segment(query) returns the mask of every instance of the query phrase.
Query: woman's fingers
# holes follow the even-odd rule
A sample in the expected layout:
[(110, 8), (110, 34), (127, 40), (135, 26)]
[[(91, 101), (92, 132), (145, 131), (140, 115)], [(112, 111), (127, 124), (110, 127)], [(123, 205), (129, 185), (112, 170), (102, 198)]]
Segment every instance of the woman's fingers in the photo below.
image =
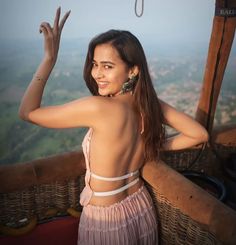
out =
[(43, 22), (42, 24), (41, 22), (40, 29), (40, 34), (42, 32), (46, 35), (48, 35), (52, 33), (52, 28), (49, 23), (45, 22)]
[(44, 35), (44, 54), (47, 59), (49, 59), (48, 58), (54, 62), (56, 62), (59, 48), (61, 32), (66, 21), (70, 13), (70, 11), (67, 12), (63, 17), (61, 21), (60, 20), (61, 12), (61, 8), (59, 7), (56, 12), (56, 14), (54, 20), (53, 27), (47, 22), (45, 22), (41, 23), (39, 31)]
[(69, 16), (71, 11), (68, 11), (63, 17), (61, 21), (60, 22), (59, 28), (60, 32), (61, 32), (66, 21)]
[(61, 21), (60, 20), (61, 11), (61, 7), (59, 7), (56, 12), (56, 16), (55, 16), (53, 28), (51, 27), (49, 23), (45, 22), (41, 23), (39, 31), (41, 33), (43, 32), (45, 34), (51, 34), (52, 32), (52, 31), (56, 34), (57, 34), (59, 30), (59, 34), (60, 34), (66, 21), (69, 16), (71, 11), (68, 11), (63, 17)]
[(56, 12), (56, 17), (55, 15), (54, 23), (53, 27), (54, 31), (58, 31), (60, 17), (61, 11), (61, 7), (59, 7)]
[(48, 33), (46, 26), (46, 22), (42, 22), (40, 25), (40, 33), (44, 32), (42, 33), (46, 34)]

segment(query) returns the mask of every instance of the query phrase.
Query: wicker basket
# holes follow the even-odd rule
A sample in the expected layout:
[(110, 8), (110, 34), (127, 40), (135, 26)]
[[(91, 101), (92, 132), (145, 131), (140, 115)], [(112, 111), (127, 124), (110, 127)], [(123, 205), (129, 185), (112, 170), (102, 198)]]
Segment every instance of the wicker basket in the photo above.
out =
[[(185, 178), (177, 172), (163, 163), (150, 162), (145, 165), (142, 172), (143, 178), (153, 198), (155, 204), (159, 229), (160, 244), (234, 244), (236, 240), (234, 232), (236, 228), (236, 213), (200, 188)], [(18, 180), (14, 169), (16, 166), (10, 166), (0, 169), (0, 175), (1, 179), (0, 188), (0, 223), (6, 225), (13, 227), (20, 227), (27, 224), (36, 215), (38, 223), (45, 222), (49, 222), (52, 217), (68, 215), (67, 210), (70, 206), (79, 211), (82, 207), (79, 204), (79, 195), (84, 185), (84, 169), (81, 167), (83, 159), (80, 152), (74, 152), (39, 160), (29, 163), (17, 165), (17, 170), (21, 174)], [(28, 181), (22, 190), (20, 184), (24, 179)], [(226, 229), (228, 222), (232, 225)], [(221, 214), (218, 218), (217, 211)], [(55, 211), (50, 214), (49, 210)], [(201, 208), (203, 212), (199, 212)], [(31, 172), (33, 176), (29, 175)]]

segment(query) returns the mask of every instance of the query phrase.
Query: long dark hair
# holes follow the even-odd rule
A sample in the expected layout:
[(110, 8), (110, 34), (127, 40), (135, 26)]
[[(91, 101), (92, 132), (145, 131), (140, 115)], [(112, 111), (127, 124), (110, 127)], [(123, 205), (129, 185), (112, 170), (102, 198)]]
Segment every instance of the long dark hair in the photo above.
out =
[(118, 30), (110, 30), (97, 36), (91, 40), (89, 46), (84, 68), (84, 79), (90, 91), (93, 95), (99, 95), (97, 85), (91, 74), (93, 60), (95, 47), (100, 44), (109, 43), (116, 49), (120, 56), (120, 57), (130, 68), (136, 65), (139, 69), (138, 79), (133, 93), (136, 106), (140, 113), (142, 114), (144, 122), (144, 132), (142, 133), (145, 149), (145, 161), (158, 160), (160, 150), (164, 141), (165, 135), (165, 130), (163, 125), (164, 121), (163, 113), (149, 73), (147, 62), (143, 48), (138, 39), (133, 34), (128, 31)]

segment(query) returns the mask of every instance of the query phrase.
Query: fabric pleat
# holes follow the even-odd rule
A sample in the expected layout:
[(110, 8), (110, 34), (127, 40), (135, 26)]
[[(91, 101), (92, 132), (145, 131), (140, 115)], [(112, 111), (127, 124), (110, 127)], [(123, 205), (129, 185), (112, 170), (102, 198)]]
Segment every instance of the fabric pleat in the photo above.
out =
[(158, 234), (156, 216), (152, 200), (145, 186), (142, 186), (138, 191), (127, 197), (122, 201), (106, 207), (90, 205), (84, 206), (80, 219), (78, 235), (78, 245), (127, 245), (151, 245), (158, 244)]

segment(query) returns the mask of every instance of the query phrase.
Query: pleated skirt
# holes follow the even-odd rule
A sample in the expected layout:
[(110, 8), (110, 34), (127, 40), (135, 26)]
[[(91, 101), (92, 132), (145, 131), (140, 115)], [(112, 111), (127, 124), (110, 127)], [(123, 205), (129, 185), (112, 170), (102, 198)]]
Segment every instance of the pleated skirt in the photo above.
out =
[(143, 186), (137, 191), (120, 202), (111, 205), (107, 207), (103, 207), (91, 205), (84, 206), (80, 219), (78, 235), (78, 245), (129, 245), (151, 245), (158, 244), (158, 230), (156, 217), (152, 199), (145, 186)]

